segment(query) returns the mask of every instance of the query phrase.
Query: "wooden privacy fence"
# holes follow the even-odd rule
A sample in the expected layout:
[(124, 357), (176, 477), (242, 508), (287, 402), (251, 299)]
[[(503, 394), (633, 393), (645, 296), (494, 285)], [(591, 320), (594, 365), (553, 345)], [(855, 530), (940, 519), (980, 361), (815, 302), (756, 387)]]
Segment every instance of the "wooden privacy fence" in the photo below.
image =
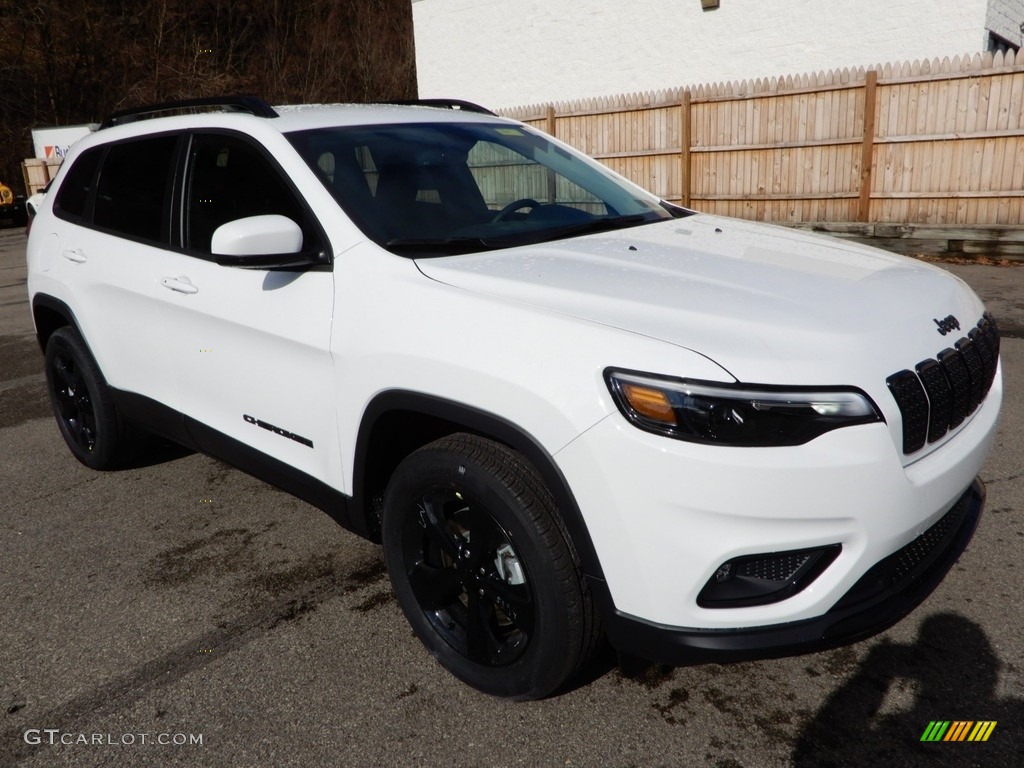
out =
[(504, 114), (528, 122), (580, 149), (663, 198), (712, 213), (777, 222), (865, 222), (957, 226), (1024, 225), (1024, 57), (1024, 52), (988, 54), (768, 79), (505, 110)]

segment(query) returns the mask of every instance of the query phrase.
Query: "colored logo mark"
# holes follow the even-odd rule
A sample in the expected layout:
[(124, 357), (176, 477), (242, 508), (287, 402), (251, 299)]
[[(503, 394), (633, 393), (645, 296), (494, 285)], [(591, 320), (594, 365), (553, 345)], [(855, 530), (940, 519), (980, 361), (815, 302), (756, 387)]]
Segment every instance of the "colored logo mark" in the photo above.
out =
[(997, 725), (997, 721), (931, 721), (926, 728), (920, 739), (922, 742), (954, 741), (958, 742), (967, 741), (979, 742), (988, 740)]

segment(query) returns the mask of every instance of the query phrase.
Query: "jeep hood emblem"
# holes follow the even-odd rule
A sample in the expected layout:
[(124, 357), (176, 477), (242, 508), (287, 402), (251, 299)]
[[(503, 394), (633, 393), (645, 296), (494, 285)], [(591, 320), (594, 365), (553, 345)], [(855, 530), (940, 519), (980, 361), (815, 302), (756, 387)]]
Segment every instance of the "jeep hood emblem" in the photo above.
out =
[(954, 330), (960, 330), (960, 325), (956, 317), (951, 314), (942, 320), (934, 319), (933, 320), (938, 327), (938, 331), (943, 337)]

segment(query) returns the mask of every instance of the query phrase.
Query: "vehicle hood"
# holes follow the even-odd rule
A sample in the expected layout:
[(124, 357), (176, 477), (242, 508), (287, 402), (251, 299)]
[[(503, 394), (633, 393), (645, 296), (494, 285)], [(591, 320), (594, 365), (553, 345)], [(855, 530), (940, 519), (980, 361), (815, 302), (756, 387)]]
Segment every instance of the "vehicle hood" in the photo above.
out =
[[(424, 276), (443, 283), (658, 339), (706, 355), (742, 382), (799, 385), (853, 385), (877, 392), (888, 375), (939, 353), (969, 331), (980, 320), (984, 307), (965, 283), (944, 270), (883, 251), (824, 236), (751, 222), (696, 214), (687, 218), (532, 246), (416, 261)], [(962, 328), (947, 335), (939, 333), (938, 321), (953, 315)], [(614, 349), (609, 350), (608, 365), (616, 365)], [(653, 371), (684, 376), (686, 371)]]

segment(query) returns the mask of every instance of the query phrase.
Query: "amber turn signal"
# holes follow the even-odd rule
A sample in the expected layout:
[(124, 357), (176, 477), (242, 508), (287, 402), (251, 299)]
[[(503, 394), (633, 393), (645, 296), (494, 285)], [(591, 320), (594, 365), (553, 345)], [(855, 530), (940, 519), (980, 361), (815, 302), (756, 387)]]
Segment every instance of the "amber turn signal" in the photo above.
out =
[(621, 389), (623, 395), (631, 408), (640, 416), (670, 425), (677, 424), (675, 413), (665, 392), (660, 390), (623, 382)]

